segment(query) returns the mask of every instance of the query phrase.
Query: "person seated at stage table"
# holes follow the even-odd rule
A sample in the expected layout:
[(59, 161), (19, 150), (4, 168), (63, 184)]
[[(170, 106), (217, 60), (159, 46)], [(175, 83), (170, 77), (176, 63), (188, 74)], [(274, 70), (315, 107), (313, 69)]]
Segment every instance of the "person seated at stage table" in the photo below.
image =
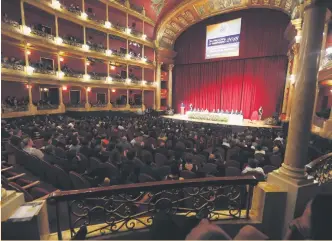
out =
[(229, 111), (226, 109), (225, 113), (228, 114), (229, 114)]
[(236, 115), (239, 114), (238, 110), (236, 109), (235, 113)]
[(208, 113), (209, 112), (206, 108), (205, 112)]
[(213, 109), (212, 113), (216, 113), (215, 109)]
[(220, 113), (220, 109), (217, 109), (217, 113)]
[(243, 114), (242, 111), (242, 109), (239, 114), (242, 115)]
[(234, 114), (233, 108), (231, 111), (231, 114)]

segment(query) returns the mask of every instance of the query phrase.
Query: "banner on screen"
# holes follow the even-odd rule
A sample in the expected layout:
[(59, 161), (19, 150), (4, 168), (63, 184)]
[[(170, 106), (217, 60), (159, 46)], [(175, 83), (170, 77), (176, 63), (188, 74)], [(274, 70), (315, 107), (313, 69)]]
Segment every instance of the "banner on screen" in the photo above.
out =
[(207, 26), (206, 39), (206, 51), (205, 58), (208, 59), (219, 58), (224, 57), (239, 56), (240, 37), (241, 27), (241, 18), (240, 18), (212, 25)]

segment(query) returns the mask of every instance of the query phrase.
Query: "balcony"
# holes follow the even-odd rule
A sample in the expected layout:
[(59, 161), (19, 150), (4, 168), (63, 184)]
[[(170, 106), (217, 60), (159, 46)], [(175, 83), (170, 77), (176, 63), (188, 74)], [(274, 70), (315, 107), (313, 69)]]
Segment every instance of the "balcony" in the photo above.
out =
[(324, 52), (323, 50), (322, 56), (323, 54), (322, 62), (320, 67), (321, 71), (323, 69), (327, 69), (332, 67), (332, 47), (329, 47), (331, 48), (327, 48)]
[(151, 61), (142, 58), (134, 58), (136, 59), (126, 58), (126, 53), (121, 53), (116, 50), (112, 50), (109, 54), (105, 48), (97, 45), (93, 44), (87, 49), (89, 50), (83, 49), (83, 41), (74, 38), (69, 36), (64, 36), (61, 38), (57, 38), (53, 36), (38, 30), (25, 26), (18, 25), (17, 22), (8, 20), (8, 21), (2, 23), (2, 34), (21, 41), (26, 41), (36, 46), (43, 47), (47, 48), (54, 51), (61, 51), (79, 55), (80, 56), (86, 56), (88, 51), (88, 55), (92, 57), (102, 59), (106, 61), (115, 61), (123, 64), (127, 64), (153, 69), (155, 64)]

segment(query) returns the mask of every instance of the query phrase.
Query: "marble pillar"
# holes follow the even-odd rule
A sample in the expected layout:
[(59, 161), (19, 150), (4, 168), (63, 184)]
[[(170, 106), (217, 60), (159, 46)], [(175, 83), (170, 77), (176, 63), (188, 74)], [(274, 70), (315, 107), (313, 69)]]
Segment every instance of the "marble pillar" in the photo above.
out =
[(168, 67), (169, 74), (168, 75), (169, 78), (168, 79), (168, 106), (170, 108), (172, 108), (172, 82), (173, 78), (172, 76), (172, 72), (174, 65), (172, 64), (171, 63)]
[(161, 67), (163, 63), (161, 62), (157, 62), (156, 71), (156, 83), (155, 100), (155, 108), (156, 110), (160, 110), (161, 102)]

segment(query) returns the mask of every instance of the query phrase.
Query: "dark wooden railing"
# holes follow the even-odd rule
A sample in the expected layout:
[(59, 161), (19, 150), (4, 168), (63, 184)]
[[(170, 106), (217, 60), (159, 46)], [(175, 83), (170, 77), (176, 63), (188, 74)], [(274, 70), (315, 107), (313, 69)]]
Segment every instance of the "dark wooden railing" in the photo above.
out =
[[(152, 223), (156, 215), (163, 213), (173, 215), (195, 216), (200, 219), (207, 218), (210, 220), (227, 219), (248, 219), (253, 189), (253, 188), (259, 181), (253, 177), (215, 177), (196, 179), (190, 179), (178, 181), (164, 181), (122, 185), (66, 191), (61, 191), (53, 193), (48, 199), (49, 203), (56, 206), (57, 227), (58, 239), (62, 239), (62, 229), (60, 225), (69, 221), (69, 227), (72, 238), (76, 233), (77, 229), (83, 225), (88, 226), (99, 224), (94, 230), (90, 230), (88, 234), (99, 232), (101, 236), (106, 233), (114, 233), (119, 231), (124, 228), (129, 231), (136, 230), (138, 225), (144, 228), (148, 228)], [(65, 216), (60, 217), (61, 209), (63, 203), (67, 203), (68, 212), (67, 221)]]
[(309, 178), (314, 178), (315, 181), (319, 183), (319, 185), (329, 182), (332, 182), (332, 152), (327, 154), (316, 159), (305, 166), (305, 169), (307, 174)]

